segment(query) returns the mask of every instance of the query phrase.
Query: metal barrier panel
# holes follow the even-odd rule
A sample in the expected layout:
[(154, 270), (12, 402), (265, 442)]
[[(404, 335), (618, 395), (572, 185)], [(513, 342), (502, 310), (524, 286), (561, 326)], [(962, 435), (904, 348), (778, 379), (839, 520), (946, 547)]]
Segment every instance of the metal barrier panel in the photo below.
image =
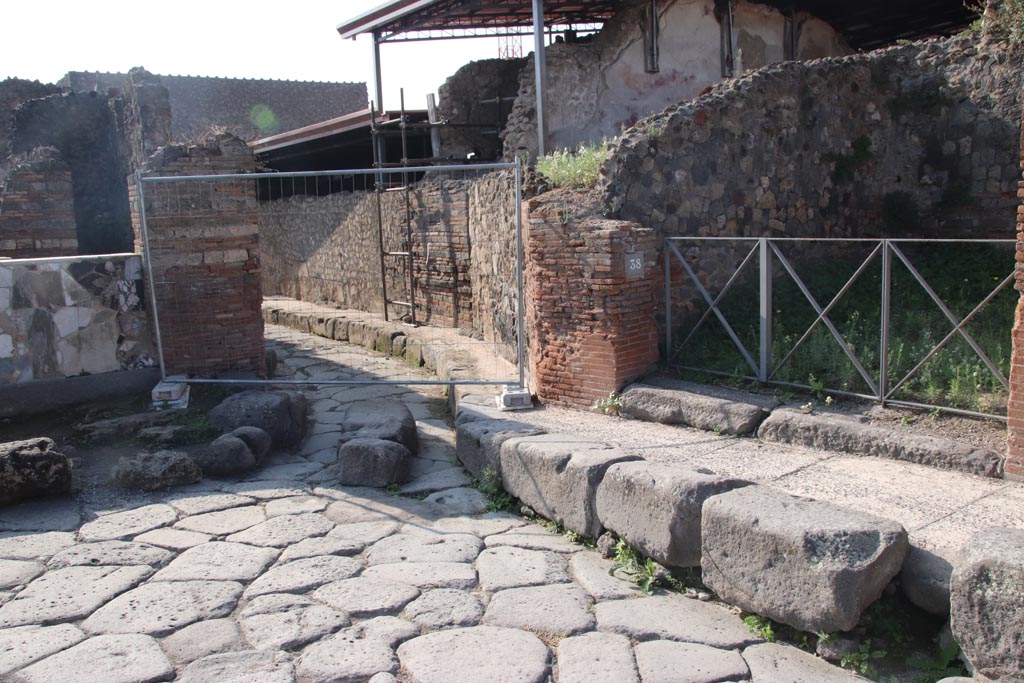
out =
[[(1004, 420), (1013, 314), (1014, 240), (847, 239), (672, 237), (665, 241), (665, 346), (669, 364), (685, 370), (736, 377), (763, 383), (868, 399), (888, 403)], [(700, 362), (720, 358), (726, 346), (738, 354), (734, 369), (729, 371)], [(677, 309), (687, 310), (689, 327), (682, 334), (673, 322)], [(827, 370), (839, 367), (849, 370), (842, 386)], [(826, 368), (817, 376), (785, 377), (814, 368)], [(714, 327), (710, 342), (700, 336)], [(956, 347), (956, 358), (942, 357)]]
[[(310, 384), (300, 379), (256, 379), (248, 361), (240, 369), (219, 361), (232, 353), (233, 322), (260, 304), (275, 311), (272, 317), (282, 323), (298, 319), (319, 321), (300, 330), (286, 324), (264, 323), (266, 340), (272, 344), (306, 345), (320, 358), (338, 363), (337, 377), (317, 382), (323, 384), (500, 384), (522, 386), (524, 381), (522, 270), (521, 166), (517, 163), (303, 172), (151, 177), (137, 177), (139, 223), (153, 305), (153, 318), (164, 376), (186, 374), (190, 382), (223, 382), (254, 381)], [(371, 372), (349, 372), (357, 354), (365, 356), (340, 331), (338, 320), (383, 334), (430, 353), (433, 365), (451, 370), (472, 361), (481, 377), (433, 378), (404, 362), (383, 362)], [(250, 291), (237, 283), (255, 272), (260, 300), (254, 303)], [(412, 353), (395, 354), (397, 343), (382, 343), (390, 354), (412, 357)], [(210, 293), (223, 286), (221, 300)]]

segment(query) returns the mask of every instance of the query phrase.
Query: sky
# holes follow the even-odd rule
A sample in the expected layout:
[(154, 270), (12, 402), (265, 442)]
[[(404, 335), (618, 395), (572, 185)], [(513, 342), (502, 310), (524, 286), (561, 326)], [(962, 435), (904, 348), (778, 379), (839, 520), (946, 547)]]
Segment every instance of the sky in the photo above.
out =
[[(69, 71), (124, 72), (138, 65), (155, 74), (366, 82), (373, 98), (372, 47), (368, 36), (342, 41), (335, 26), (381, 4), (385, 0), (293, 0), (289, 2), (244, 2), (237, 0), (132, 0), (36, 0), (5, 3), (0, 18), (0, 81), (10, 76), (53, 83)], [(406, 107), (425, 109), (427, 92), (435, 92), (445, 79), (470, 60), (497, 57), (498, 45), (494, 38), (386, 44), (381, 47), (386, 107), (399, 108), (399, 87), (405, 87)]]

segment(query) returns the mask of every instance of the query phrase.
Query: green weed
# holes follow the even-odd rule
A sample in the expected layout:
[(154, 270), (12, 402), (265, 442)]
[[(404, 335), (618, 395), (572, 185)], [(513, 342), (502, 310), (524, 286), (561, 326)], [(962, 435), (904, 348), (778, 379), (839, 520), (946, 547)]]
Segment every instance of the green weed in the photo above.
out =
[(776, 638), (776, 634), (774, 628), (774, 623), (771, 619), (755, 614), (749, 614), (742, 617), (742, 621), (752, 633), (768, 642), (775, 642)]
[(574, 151), (567, 149), (557, 150), (537, 160), (536, 170), (547, 178), (553, 187), (562, 187), (574, 189), (587, 189), (594, 186), (598, 180), (600, 166), (606, 155), (607, 139), (601, 143), (592, 145), (582, 144)]
[(853, 670), (865, 677), (870, 678), (875, 678), (876, 674), (876, 661), (887, 656), (887, 651), (873, 648), (871, 639), (866, 639), (860, 645), (857, 651), (844, 655), (840, 661), (841, 667)]
[(472, 485), (484, 494), (488, 499), (486, 510), (491, 513), (500, 511), (509, 512), (514, 511), (516, 507), (516, 499), (503, 489), (495, 471), (488, 466), (483, 471), (480, 479), (474, 481)]
[(592, 407), (593, 410), (605, 415), (619, 415), (622, 407), (622, 397), (617, 392), (613, 391), (605, 398), (597, 400)]

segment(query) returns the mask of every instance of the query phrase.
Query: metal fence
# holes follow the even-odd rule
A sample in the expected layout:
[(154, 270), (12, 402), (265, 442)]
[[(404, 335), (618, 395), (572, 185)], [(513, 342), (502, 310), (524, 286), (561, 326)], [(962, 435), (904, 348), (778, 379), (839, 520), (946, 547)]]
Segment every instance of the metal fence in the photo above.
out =
[[(402, 167), (306, 172), (149, 177), (138, 178), (138, 212), (153, 307), (152, 314), (162, 368), (176, 369), (165, 357), (170, 335), (180, 347), (188, 331), (168, 329), (175, 324), (166, 314), (202, 300), (201, 291), (208, 283), (173, 280), (168, 258), (204, 273), (210, 244), (223, 240), (230, 251), (231, 236), (257, 224), (263, 294), (280, 306), (284, 301), (297, 313), (323, 318), (348, 315), (359, 319), (374, 318), (415, 331), (416, 338), (433, 349), (435, 357), (469, 353), (484, 376), (439, 380), (401, 362), (383, 363), (378, 371), (318, 381), (322, 384), (524, 384), (524, 353), (522, 271), (521, 167), (517, 162), (458, 166)], [(342, 368), (354, 364), (360, 349), (268, 323), (266, 330), (268, 342), (293, 346), (312, 345), (319, 357), (329, 359)], [(214, 352), (199, 338), (183, 355), (196, 361)], [(237, 382), (190, 369), (190, 381)], [(231, 313), (224, 309), (206, 311), (211, 318)], [(500, 272), (486, 271), (493, 263)]]
[[(1002, 354), (996, 363), (968, 329), (1002, 292), (1007, 291), (989, 323), (1002, 331), (1008, 348), (1013, 319), (1012, 289), (1006, 290), (1014, 279), (1014, 240), (950, 240), (673, 237), (665, 241), (665, 347), (669, 365), (685, 370), (731, 376), (763, 383), (867, 399), (902, 406), (930, 408), (974, 416), (1006, 419), (997, 409), (980, 410), (940, 400), (906, 398), (910, 384), (954, 342), (965, 344), (990, 376), (970, 381), (987, 382), (1000, 393), (1008, 388), (1009, 353)], [(833, 354), (851, 364), (862, 390), (837, 386), (834, 377), (812, 377), (815, 381), (784, 380), (780, 376), (813, 336), (827, 339)], [(927, 263), (931, 271), (942, 272), (946, 283), (961, 279), (965, 285), (981, 276), (970, 269), (960, 272), (957, 255), (971, 249), (985, 249), (980, 259), (987, 262), (985, 294), (962, 313), (955, 312), (922, 273), (921, 263)], [(930, 340), (912, 360), (902, 356), (905, 346), (893, 326), (901, 315), (922, 315), (922, 302), (934, 307), (935, 317), (948, 324), (948, 328), (903, 329), (899, 332)], [(792, 252), (801, 249), (818, 263), (817, 272), (830, 268), (840, 254), (853, 272), (836, 277), (837, 288), (823, 296), (806, 275), (802, 276)], [(877, 310), (877, 331), (853, 344), (834, 317), (838, 307), (855, 310), (866, 301)], [(708, 342), (700, 339), (712, 319), (718, 322), (721, 346), (732, 346), (742, 359), (732, 371), (703, 366), (695, 362), (708, 357)], [(777, 291), (781, 283), (800, 293), (795, 298), (811, 310), (796, 333), (780, 338), (777, 328), (788, 312), (779, 307)], [(729, 308), (724, 302), (742, 286), (749, 300), (756, 291), (756, 313), (751, 302)], [(875, 290), (851, 303), (851, 290)], [(672, 320), (685, 312), (687, 329), (682, 331)], [(945, 248), (948, 254), (928, 257), (926, 251)], [(899, 289), (894, 289), (894, 277), (901, 277)], [(962, 300), (964, 291), (954, 292)]]

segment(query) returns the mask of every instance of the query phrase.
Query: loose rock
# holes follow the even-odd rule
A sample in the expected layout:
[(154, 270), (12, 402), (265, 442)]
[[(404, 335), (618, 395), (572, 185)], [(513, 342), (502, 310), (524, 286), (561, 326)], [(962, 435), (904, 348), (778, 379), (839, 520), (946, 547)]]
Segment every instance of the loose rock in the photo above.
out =
[(256, 460), (245, 441), (228, 433), (217, 438), (208, 445), (201, 448), (194, 452), (192, 457), (205, 475), (213, 477), (222, 477), (249, 471), (257, 465)]
[(262, 464), (272, 447), (272, 438), (266, 431), (258, 427), (250, 426), (242, 426), (231, 431), (230, 435), (235, 437), (244, 442), (255, 459), (257, 464)]
[(122, 456), (112, 471), (112, 479), (117, 486), (130, 489), (149, 491), (175, 486), (194, 483), (202, 479), (202, 473), (199, 467), (185, 452), (163, 450), (152, 453), (144, 452), (129, 456)]
[(355, 438), (339, 445), (336, 464), (329, 467), (329, 474), (341, 485), (383, 487), (391, 484), (407, 482), (410, 477), (409, 467), (412, 454), (404, 445), (389, 440), (365, 438)]
[(71, 492), (71, 465), (67, 456), (57, 450), (54, 442), (47, 437), (0, 444), (0, 506), (8, 505), (33, 498), (63, 496)]
[(282, 391), (246, 391), (230, 396), (211, 411), (208, 416), (209, 424), (227, 433), (244, 426), (258, 427), (266, 431), (270, 436), (274, 446), (280, 448), (288, 448), (298, 445), (304, 436), (306, 428), (306, 399), (300, 392)]
[(373, 439), (390, 441), (403, 445), (409, 452), (414, 453), (418, 450), (418, 436), (415, 421), (408, 408), (403, 402), (394, 400), (368, 400), (351, 403), (345, 408), (343, 420), (340, 424), (342, 434), (341, 441), (347, 441), (353, 439)]

